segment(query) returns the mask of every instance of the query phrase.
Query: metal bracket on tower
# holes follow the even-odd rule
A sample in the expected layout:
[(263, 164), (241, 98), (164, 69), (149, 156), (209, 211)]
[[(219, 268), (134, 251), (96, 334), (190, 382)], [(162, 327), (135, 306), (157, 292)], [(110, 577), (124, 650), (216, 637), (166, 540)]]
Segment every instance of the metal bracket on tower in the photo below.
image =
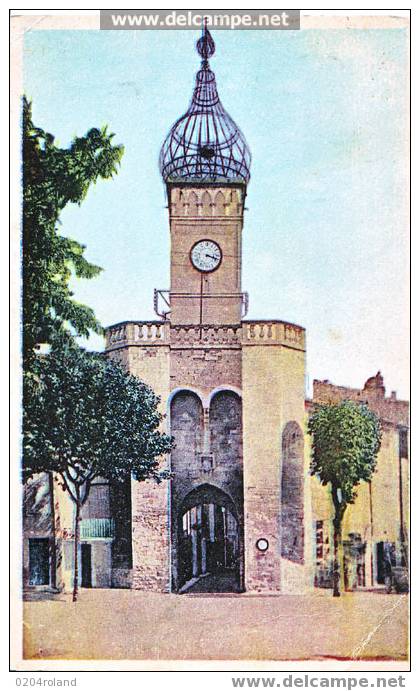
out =
[(204, 293), (206, 294), (187, 292), (171, 292), (170, 290), (158, 289), (154, 289), (154, 309), (156, 314), (162, 319), (167, 320), (171, 310), (171, 297), (186, 299), (196, 299), (201, 297), (203, 299), (225, 299), (240, 298), (241, 302), (241, 313), (242, 320), (247, 315), (249, 306), (249, 296), (247, 292), (237, 293)]
[[(168, 290), (154, 289), (154, 311), (161, 319), (166, 320), (171, 311), (170, 304), (170, 291)], [(164, 305), (165, 306), (169, 309), (165, 309)], [(161, 308), (162, 302), (163, 304)]]

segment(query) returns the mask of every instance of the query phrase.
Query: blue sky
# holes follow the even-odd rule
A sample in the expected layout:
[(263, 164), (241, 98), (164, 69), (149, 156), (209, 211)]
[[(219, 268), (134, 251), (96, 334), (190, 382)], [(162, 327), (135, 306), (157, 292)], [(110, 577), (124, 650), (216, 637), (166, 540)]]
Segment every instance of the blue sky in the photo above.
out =
[[(407, 95), (406, 30), (340, 30), (289, 31), (215, 31), (216, 53), (211, 61), (222, 103), (244, 132), (253, 156), (243, 240), (243, 289), (250, 293), (249, 318), (276, 318), (301, 324), (307, 329), (307, 378), (329, 379), (335, 383), (358, 387), (380, 368), (388, 390), (396, 389), (400, 397), (408, 397), (408, 267), (406, 142)], [(187, 109), (200, 59), (195, 51), (196, 31), (47, 31), (27, 31), (24, 46), (24, 91), (33, 101), (34, 123), (53, 133), (62, 147), (94, 126), (108, 125), (126, 149), (118, 177), (94, 186), (81, 207), (67, 207), (62, 216), (62, 232), (87, 244), (87, 258), (105, 268), (99, 279), (74, 282), (75, 298), (92, 306), (104, 326), (124, 320), (153, 318), (153, 288), (169, 288), (169, 232), (164, 188), (158, 170), (159, 149), (171, 124)], [(91, 338), (91, 347), (102, 347), (101, 339)]]

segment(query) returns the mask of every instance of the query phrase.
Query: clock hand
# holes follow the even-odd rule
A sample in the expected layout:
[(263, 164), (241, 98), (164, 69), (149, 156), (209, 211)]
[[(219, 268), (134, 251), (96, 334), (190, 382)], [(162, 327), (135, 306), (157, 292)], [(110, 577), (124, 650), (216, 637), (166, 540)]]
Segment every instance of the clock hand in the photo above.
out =
[(206, 254), (205, 256), (209, 258), (211, 258), (215, 260), (219, 259), (218, 258), (217, 256)]

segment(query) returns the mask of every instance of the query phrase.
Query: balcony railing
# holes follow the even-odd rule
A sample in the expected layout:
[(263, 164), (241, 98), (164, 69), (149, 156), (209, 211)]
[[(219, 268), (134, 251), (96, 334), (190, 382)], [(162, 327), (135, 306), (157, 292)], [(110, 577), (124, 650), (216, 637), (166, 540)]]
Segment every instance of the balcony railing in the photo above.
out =
[(300, 326), (278, 320), (244, 320), (239, 324), (228, 325), (224, 324), (203, 324), (171, 325), (170, 321), (126, 322), (109, 327), (106, 331), (106, 350), (110, 351), (118, 348), (130, 346), (138, 346), (151, 347), (162, 346), (178, 348), (200, 348), (207, 346), (218, 348), (240, 348), (244, 346), (263, 346), (280, 345), (303, 351), (305, 350), (305, 330)]
[(90, 518), (80, 520), (80, 535), (81, 539), (102, 538), (113, 538), (115, 531), (115, 520), (108, 518)]
[(248, 320), (242, 322), (242, 345), (283, 345), (300, 350), (305, 350), (305, 330), (300, 326), (278, 320), (270, 320), (254, 321)]
[(169, 344), (169, 322), (159, 321), (149, 321), (145, 322), (126, 322), (106, 328), (106, 349), (109, 350), (123, 346), (130, 345), (139, 345), (156, 346)]

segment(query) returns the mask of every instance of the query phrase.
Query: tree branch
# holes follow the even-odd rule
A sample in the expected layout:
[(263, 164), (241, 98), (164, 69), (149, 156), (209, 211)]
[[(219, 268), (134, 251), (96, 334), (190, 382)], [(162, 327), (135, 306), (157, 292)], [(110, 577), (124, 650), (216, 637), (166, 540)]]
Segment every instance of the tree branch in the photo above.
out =
[(74, 503), (77, 503), (77, 499), (75, 495), (70, 488), (70, 486), (65, 474), (67, 472), (65, 471), (59, 473), (63, 480), (65, 487), (68, 492)]

